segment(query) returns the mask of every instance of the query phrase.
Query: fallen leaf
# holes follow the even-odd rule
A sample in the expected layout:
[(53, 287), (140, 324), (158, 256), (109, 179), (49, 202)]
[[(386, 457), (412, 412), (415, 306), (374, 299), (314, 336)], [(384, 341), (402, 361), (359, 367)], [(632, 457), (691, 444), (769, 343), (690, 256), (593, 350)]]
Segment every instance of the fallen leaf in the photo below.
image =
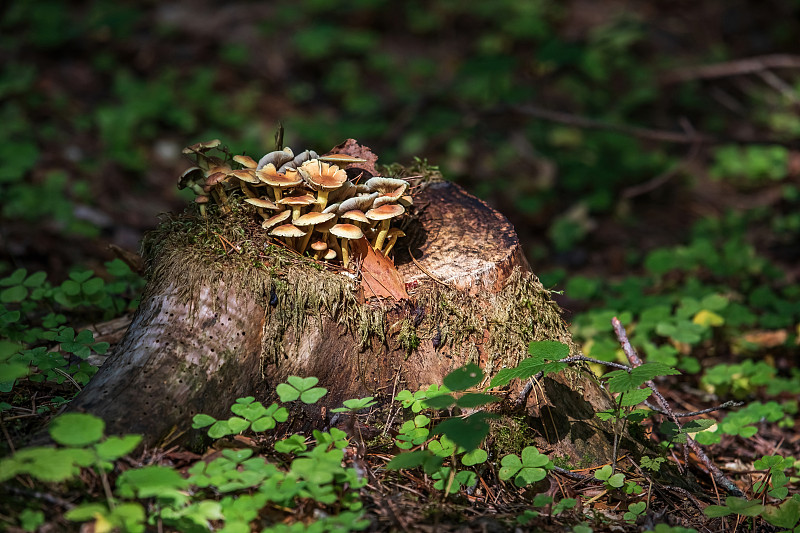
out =
[(326, 155), (335, 154), (343, 154), (358, 158), (365, 159), (366, 163), (360, 163), (349, 165), (348, 168), (359, 168), (368, 172), (372, 176), (378, 175), (375, 166), (378, 156), (373, 153), (369, 147), (361, 145), (354, 139), (347, 139), (346, 141), (336, 146)]
[(361, 265), (361, 282), (365, 298), (368, 299), (373, 297), (392, 298), (396, 300), (403, 300), (409, 298), (403, 278), (397, 270), (392, 260), (386, 257), (379, 251), (375, 251), (369, 243), (365, 236), (360, 239), (351, 241), (350, 245), (352, 250), (353, 256), (359, 258)]

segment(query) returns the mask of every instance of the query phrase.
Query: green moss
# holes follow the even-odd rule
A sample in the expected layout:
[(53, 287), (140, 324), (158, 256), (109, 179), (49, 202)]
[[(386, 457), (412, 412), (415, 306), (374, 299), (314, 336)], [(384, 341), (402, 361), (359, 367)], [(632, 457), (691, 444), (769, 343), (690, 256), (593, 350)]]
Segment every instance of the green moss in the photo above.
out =
[[(289, 331), (302, 331), (309, 317), (329, 317), (346, 327), (354, 335), (361, 351), (388, 343), (410, 354), (427, 340), (478, 364), (490, 375), (504, 367), (514, 366), (526, 356), (529, 343), (535, 340), (555, 339), (572, 345), (570, 334), (549, 294), (532, 273), (515, 270), (502, 290), (476, 298), (456, 289), (432, 283), (421, 283), (412, 296), (412, 304), (364, 303), (359, 301), (359, 282), (321, 264), (269, 243), (267, 231), (262, 229), (254, 208), (232, 196), (229, 213), (222, 216), (211, 206), (207, 218), (200, 217), (192, 207), (183, 215), (169, 217), (155, 230), (147, 235), (142, 245), (150, 281), (143, 298), (177, 290), (180, 298), (188, 302), (197, 302), (198, 291), (221, 284), (247, 291), (270, 313), (263, 336), (263, 362), (275, 361), (283, 355), (285, 334)], [(428, 169), (425, 179), (435, 181), (438, 175)], [(387, 328), (387, 312), (398, 327)], [(422, 309), (422, 319), (411, 316), (414, 309)]]

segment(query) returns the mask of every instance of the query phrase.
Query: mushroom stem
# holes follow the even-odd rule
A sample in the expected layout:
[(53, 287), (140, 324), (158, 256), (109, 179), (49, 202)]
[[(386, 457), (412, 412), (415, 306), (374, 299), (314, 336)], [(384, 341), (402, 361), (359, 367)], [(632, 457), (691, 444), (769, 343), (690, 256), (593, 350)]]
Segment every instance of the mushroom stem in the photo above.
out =
[(245, 195), (246, 197), (251, 198), (257, 198), (258, 196), (247, 186), (245, 182), (241, 181), (240, 182), (240, 186), (242, 191)]
[(389, 229), (389, 219), (381, 220), (380, 230), (373, 244), (373, 248), (376, 250), (382, 249), (387, 234)]
[(317, 204), (314, 208), (315, 211), (321, 212), (326, 208), (329, 194), (329, 191), (323, 190), (319, 190), (317, 198)]
[(280, 187), (274, 186), (272, 188), (275, 197), (273, 201), (277, 202), (282, 199), (282, 192)]
[(308, 227), (307, 232), (303, 238), (297, 251), (302, 255), (303, 255), (306, 248), (309, 242), (314, 230), (314, 226), (312, 225)]
[(348, 267), (349, 259), (349, 255), (348, 244), (347, 239), (343, 238), (341, 240), (341, 248), (343, 265), (346, 270)]
[(383, 252), (384, 256), (387, 257), (389, 253), (395, 244), (398, 238), (398, 234), (394, 234), (389, 237), (389, 241), (387, 245), (385, 250)]

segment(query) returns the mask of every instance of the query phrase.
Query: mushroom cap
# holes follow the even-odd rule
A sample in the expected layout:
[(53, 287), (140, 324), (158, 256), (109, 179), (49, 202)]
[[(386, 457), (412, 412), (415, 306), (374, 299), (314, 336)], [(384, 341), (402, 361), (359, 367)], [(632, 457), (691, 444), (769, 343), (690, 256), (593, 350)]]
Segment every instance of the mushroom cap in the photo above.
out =
[(369, 218), (368, 220), (363, 211), (359, 210), (350, 210), (341, 215), (340, 218), (347, 220), (352, 220), (363, 223), (369, 223)]
[(345, 239), (358, 239), (363, 237), (363, 231), (355, 225), (344, 223), (334, 225), (330, 230), (330, 233), (338, 237)]
[(294, 219), (293, 224), (299, 227), (308, 226), (314, 226), (318, 224), (321, 224), (333, 219), (336, 215), (333, 213), (312, 212), (299, 216), (295, 221)]
[(337, 166), (328, 164), (315, 159), (305, 163), (297, 169), (306, 183), (315, 190), (322, 190), (331, 191), (339, 188), (347, 181), (347, 174)]
[(225, 180), (225, 178), (229, 175), (223, 172), (217, 171), (210, 174), (206, 179), (205, 186), (210, 187), (218, 184)]
[(318, 154), (312, 150), (306, 150), (301, 153), (295, 156), (293, 160), (283, 163), (277, 171), (282, 172), (290, 168), (295, 169), (300, 166), (307, 161), (318, 158)]
[(337, 222), (337, 218), (333, 218), (327, 221), (316, 225), (315, 228), (318, 231), (324, 233), (329, 231)]
[(190, 182), (198, 182), (203, 180), (205, 176), (201, 168), (196, 166), (193, 166), (184, 171), (179, 178), (178, 185), (178, 189), (183, 189), (188, 186)]
[(348, 199), (352, 197), (356, 194), (356, 187), (353, 183), (349, 181), (345, 181), (343, 185), (337, 189), (329, 193), (328, 199), (329, 203), (339, 202), (345, 199)]
[(333, 249), (328, 249), (324, 257), (325, 260), (330, 260), (328, 261), (335, 259), (337, 256), (337, 252)]
[(291, 217), (291, 210), (284, 210), (266, 220), (262, 224), (262, 228), (269, 229), (286, 221)]
[(221, 145), (221, 141), (218, 139), (214, 139), (210, 141), (196, 143), (192, 145), (186, 147), (182, 149), (182, 153), (187, 155), (193, 153), (202, 153), (211, 149), (217, 147)]
[(384, 196), (379, 196), (374, 200), (373, 204), (373, 208), (377, 208), (383, 205), (394, 203), (398, 203), (398, 199), (393, 199), (392, 197), (387, 195), (382, 195)]
[(257, 184), (261, 182), (255, 173), (255, 170), (251, 169), (240, 169), (232, 171), (232, 175), (244, 182), (253, 184)]
[(305, 236), (306, 232), (292, 224), (285, 224), (275, 227), (271, 232), (270, 230), (269, 235), (281, 237), (293, 238)]
[(405, 237), (406, 235), (401, 229), (397, 228), (391, 228), (388, 230), (387, 237), (390, 238), (395, 235), (397, 238)]
[(368, 219), (378, 221), (389, 219), (402, 215), (406, 210), (401, 205), (389, 203), (391, 204), (385, 204), (377, 208), (367, 211), (366, 216)]
[(209, 197), (206, 195), (199, 195), (195, 197), (194, 202), (200, 204), (204, 204), (209, 202)]
[(296, 171), (292, 172), (278, 173), (274, 164), (270, 163), (255, 172), (260, 181), (274, 187), (286, 188), (299, 186), (303, 181)]
[(254, 159), (249, 156), (245, 155), (233, 155), (233, 161), (240, 164), (247, 169), (251, 169), (255, 170), (259, 164)]
[(313, 250), (318, 251), (324, 251), (328, 249), (327, 243), (323, 241), (319, 240), (314, 242), (310, 245)]
[(368, 161), (365, 159), (352, 156), (345, 154), (337, 153), (335, 154), (328, 154), (323, 156), (319, 156), (318, 159), (322, 161), (338, 164), (345, 165), (356, 163), (364, 163)]
[(338, 212), (342, 213), (356, 209), (363, 211), (367, 211), (372, 207), (374, 200), (378, 197), (379, 193), (375, 192), (375, 193), (352, 197), (342, 202), (339, 208)]
[(245, 202), (260, 208), (264, 208), (272, 210), (277, 210), (281, 208), (270, 200), (265, 198), (246, 198)]
[(375, 192), (376, 191), (384, 194), (395, 193), (396, 189), (402, 188), (398, 195), (398, 199), (403, 194), (408, 186), (408, 182), (404, 180), (400, 179), (384, 177), (374, 177), (367, 180), (364, 184), (368, 190)]
[(413, 205), (413, 199), (411, 195), (402, 195), (398, 201), (398, 203), (399, 203), (405, 207), (409, 207)]
[(291, 148), (287, 147), (282, 150), (270, 152), (262, 157), (259, 161), (257, 167), (257, 171), (269, 164), (273, 164), (274, 167), (278, 168), (285, 163), (293, 160), (294, 156)]
[(308, 194), (297, 196), (288, 196), (283, 198), (277, 202), (278, 204), (292, 206), (304, 206), (309, 205), (315, 203), (315, 199), (312, 195)]

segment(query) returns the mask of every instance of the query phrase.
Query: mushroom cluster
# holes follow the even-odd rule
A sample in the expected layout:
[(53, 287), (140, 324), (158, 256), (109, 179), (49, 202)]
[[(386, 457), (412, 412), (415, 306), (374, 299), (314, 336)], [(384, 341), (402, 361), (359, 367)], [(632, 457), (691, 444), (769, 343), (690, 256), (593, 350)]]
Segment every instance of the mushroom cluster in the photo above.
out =
[[(349, 166), (367, 161), (343, 154), (321, 156), (309, 149), (297, 155), (289, 148), (268, 153), (257, 162), (249, 156), (231, 155), (216, 140), (185, 147), (184, 153), (194, 157), (197, 165), (184, 172), (179, 181), (179, 188), (190, 188), (194, 191), (202, 213), (206, 214), (204, 204), (212, 200), (224, 210), (228, 209), (227, 194), (237, 189), (245, 196), (245, 202), (254, 206), (263, 220), (261, 225), (274, 237), (302, 255), (308, 252), (317, 260), (330, 261), (340, 259), (346, 269), (350, 262), (349, 241), (366, 237), (374, 249), (388, 255), (403, 232), (392, 225), (412, 203), (406, 180), (384, 177), (373, 177), (364, 169)], [(224, 158), (208, 155), (213, 148), (225, 154)]]

